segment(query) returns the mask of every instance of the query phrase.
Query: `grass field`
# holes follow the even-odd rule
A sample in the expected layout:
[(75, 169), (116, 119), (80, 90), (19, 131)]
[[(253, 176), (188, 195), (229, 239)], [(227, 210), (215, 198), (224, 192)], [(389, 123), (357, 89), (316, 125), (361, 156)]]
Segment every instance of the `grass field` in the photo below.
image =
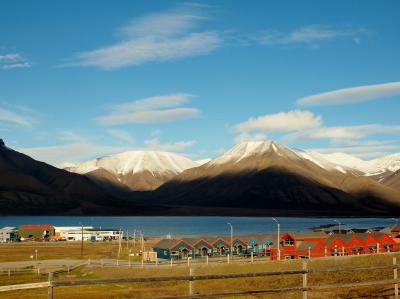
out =
[[(0, 262), (25, 261), (30, 260), (30, 256), (35, 254), (35, 248), (38, 252), (38, 259), (60, 259), (64, 258), (79, 259), (88, 259), (117, 258), (119, 245), (117, 241), (112, 242), (84, 242), (83, 247), (83, 255), (81, 255), (81, 242), (32, 242), (10, 243), (0, 244)], [(127, 259), (128, 253), (126, 242), (122, 242), (120, 259)], [(141, 249), (140, 243), (136, 243), (134, 247), (131, 241), (129, 247), (133, 253), (138, 253)], [(145, 251), (150, 249), (154, 243), (155, 239), (150, 239), (145, 242)]]
[[(155, 282), (153, 283), (124, 283), (84, 286), (58, 287), (54, 289), (54, 298), (131, 298), (188, 295), (188, 282)], [(300, 274), (292, 275), (249, 278), (201, 281), (193, 282), (194, 294), (217, 293), (232, 291), (238, 291), (301, 286), (302, 278)], [(150, 268), (128, 268), (83, 266), (68, 273), (60, 273), (55, 276), (55, 280), (70, 280), (103, 278), (176, 275), (189, 274), (189, 268), (182, 265), (172, 267), (166, 266)], [(216, 274), (286, 270), (293, 269), (301, 269), (301, 261), (289, 261), (243, 264), (233, 261), (233, 264), (193, 265), (194, 274)], [(314, 285), (355, 282), (371, 280), (391, 279), (394, 271), (389, 270), (374, 270), (358, 272), (352, 271), (328, 273), (312, 273), (308, 275), (308, 285)], [(384, 264), (391, 265), (393, 254), (382, 254), (347, 257), (343, 257), (309, 260), (307, 266), (311, 269), (318, 269), (380, 265)], [(355, 289), (335, 289), (323, 292), (309, 292), (309, 298), (393, 298), (393, 286), (384, 286)], [(3, 285), (30, 282), (45, 281), (48, 276), (28, 275), (16, 275), (11, 277), (5, 276), (0, 276), (0, 284)], [(47, 290), (43, 289), (0, 293), (0, 298), (46, 298)], [(108, 256), (107, 252), (114, 254), (117, 244), (108, 244), (101, 246), (92, 243), (88, 249), (88, 257), (101, 256)], [(249, 296), (244, 296), (239, 298), (301, 298), (301, 292), (280, 294)], [(59, 251), (49, 255), (58, 257), (62, 254), (62, 250)], [(72, 254), (81, 254), (74, 250)]]

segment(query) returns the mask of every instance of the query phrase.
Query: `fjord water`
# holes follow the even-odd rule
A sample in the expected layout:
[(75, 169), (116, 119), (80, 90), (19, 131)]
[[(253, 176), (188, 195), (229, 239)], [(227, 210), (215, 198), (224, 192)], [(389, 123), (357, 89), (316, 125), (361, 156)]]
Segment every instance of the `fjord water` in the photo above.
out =
[[(173, 236), (209, 235), (228, 234), (230, 233), (227, 223), (231, 223), (234, 228), (234, 233), (238, 235), (243, 235), (267, 233), (275, 233), (276, 229), (276, 225), (271, 218), (267, 217), (202, 217), (190, 216), (174, 217), (156, 216), (142, 217), (138, 216), (126, 217), (100, 217), (78, 216), (0, 216), (0, 227), (9, 226), (18, 226), (22, 224), (51, 224), (55, 226), (91, 226), (105, 228), (114, 228), (121, 229), (131, 235), (136, 231), (142, 231), (144, 235), (155, 236), (161, 236), (169, 234)], [(339, 218), (289, 217), (282, 217), (278, 219), (281, 225), (281, 231), (294, 231), (307, 230), (318, 225), (341, 223), (341, 228), (363, 228), (382, 227), (395, 224), (396, 220), (392, 218)]]

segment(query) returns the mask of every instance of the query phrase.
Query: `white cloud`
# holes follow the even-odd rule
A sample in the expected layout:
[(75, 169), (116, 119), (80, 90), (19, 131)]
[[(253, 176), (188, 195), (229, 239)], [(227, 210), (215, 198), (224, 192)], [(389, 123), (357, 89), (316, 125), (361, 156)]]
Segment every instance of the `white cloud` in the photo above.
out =
[(349, 154), (354, 155), (361, 158), (367, 159), (371, 159), (384, 156), (391, 152), (400, 150), (400, 146), (395, 144), (391, 141), (358, 141), (356, 142), (352, 142), (338, 146), (332, 147), (318, 148), (314, 148), (311, 150), (323, 153), (336, 153), (340, 152)]
[(21, 54), (17, 53), (8, 53), (10, 54), (0, 55), (0, 63), (13, 63), (22, 60), (22, 58)]
[(32, 65), (28, 60), (19, 53), (10, 53), (8, 54), (0, 55), (0, 68), (4, 70), (10, 69), (25, 68), (30, 68)]
[(286, 46), (299, 44), (306, 45), (317, 45), (321, 42), (345, 37), (352, 38), (355, 43), (360, 43), (360, 37), (358, 36), (366, 30), (360, 29), (356, 29), (351, 27), (341, 28), (335, 28), (331, 26), (316, 24), (306, 25), (289, 32), (269, 31), (259, 34), (255, 39), (261, 44), (271, 46), (271, 45)]
[(2, 69), (6, 70), (8, 69), (25, 68), (30, 68), (32, 66), (30, 62), (24, 62), (22, 63), (10, 64), (4, 65), (3, 64)]
[(161, 143), (159, 139), (158, 138), (154, 138), (154, 139), (145, 140), (144, 142), (147, 148), (147, 149), (163, 151), (176, 152), (182, 151), (188, 148), (192, 147), (196, 144), (195, 140), (184, 141), (180, 141), (171, 143)]
[(114, 130), (108, 130), (108, 133), (112, 136), (117, 138), (127, 143), (128, 144), (134, 144), (135, 142), (135, 140), (133, 136), (129, 133), (123, 130), (118, 130), (112, 129)]
[(66, 65), (75, 66), (79, 66), (96, 67), (107, 70), (116, 69), (132, 65), (137, 65), (154, 61), (165, 61), (206, 54), (213, 51), (222, 44), (222, 39), (218, 33), (214, 31), (194, 31), (200, 21), (207, 19), (203, 13), (197, 7), (186, 5), (178, 9), (162, 13), (151, 14), (133, 21), (119, 30), (122, 40), (113, 45), (107, 46), (90, 51), (78, 53), (73, 61)]
[(188, 102), (194, 96), (190, 94), (180, 93), (173, 94), (162, 96), (156, 96), (142, 99), (120, 104), (114, 105), (113, 107), (118, 110), (126, 110), (137, 111), (150, 110), (162, 108), (167, 108), (179, 106)]
[(6, 108), (0, 107), (0, 124), (7, 125), (15, 125), (25, 127), (32, 127), (34, 122), (34, 120), (23, 111), (19, 111), (22, 109), (15, 111), (10, 110), (10, 108)]
[(304, 106), (331, 105), (340, 104), (347, 104), (359, 102), (363, 102), (382, 98), (395, 95), (400, 95), (400, 82), (391, 82), (389, 83), (360, 86), (356, 87), (340, 89), (309, 96), (301, 98), (297, 100), (297, 104)]
[(67, 162), (71, 162), (75, 163), (88, 160), (93, 158), (116, 153), (129, 150), (125, 147), (108, 146), (96, 144), (89, 142), (84, 142), (82, 143), (70, 143), (61, 145), (53, 146), (41, 147), (21, 148), (17, 149), (17, 150), (38, 160), (51, 164), (55, 166), (60, 165)]
[(289, 133), (282, 138), (287, 142), (291, 142), (308, 140), (317, 139), (328, 139), (334, 142), (338, 142), (346, 140), (361, 139), (371, 135), (396, 134), (400, 134), (400, 125), (392, 125), (370, 124), (366, 124), (368, 125), (350, 126), (322, 127), (309, 130), (305, 130), (300, 132)]
[(235, 139), (235, 144), (236, 144), (249, 141), (259, 141), (266, 140), (267, 138), (267, 136), (263, 133), (256, 133), (250, 134), (252, 133), (242, 132), (244, 133), (240, 133)]
[[(95, 118), (97, 122), (103, 125), (109, 126), (134, 123), (146, 124), (155, 123), (161, 123), (175, 121), (181, 119), (194, 117), (200, 114), (200, 110), (196, 108), (180, 107), (173, 108), (189, 101), (193, 96), (188, 94), (172, 94), (170, 95), (160, 96), (142, 99), (121, 104), (113, 105), (109, 114)], [(164, 108), (171, 108), (169, 109), (162, 109)]]
[(319, 127), (321, 123), (321, 116), (316, 116), (310, 111), (293, 110), (286, 112), (282, 112), (274, 114), (266, 115), (250, 119), (244, 122), (240, 123), (235, 126), (239, 132), (282, 132), (299, 131), (301, 130)]

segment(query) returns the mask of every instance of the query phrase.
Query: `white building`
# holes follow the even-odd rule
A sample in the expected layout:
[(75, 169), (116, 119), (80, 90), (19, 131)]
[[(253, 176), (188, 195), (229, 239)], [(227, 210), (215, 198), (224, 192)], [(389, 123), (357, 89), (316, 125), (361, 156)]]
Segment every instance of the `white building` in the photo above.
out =
[(82, 237), (84, 241), (99, 241), (118, 240), (122, 232), (117, 229), (98, 229), (91, 226), (87, 226), (82, 228), (83, 227), (77, 227), (55, 227), (55, 239), (59, 240), (74, 241), (82, 241)]
[(84, 226), (82, 231), (82, 227), (80, 226), (73, 226), (69, 227), (54, 227), (55, 229), (55, 238), (56, 240), (77, 241), (82, 239), (82, 232), (83, 232), (84, 241), (85, 240), (90, 240), (90, 235), (87, 234), (87, 229), (93, 229), (93, 227), (91, 226)]
[(121, 230), (110, 228), (105, 229), (99, 228), (100, 229), (95, 228), (86, 230), (92, 234), (91, 240), (94, 241), (104, 241), (119, 240), (120, 237), (123, 237), (123, 233)]
[(17, 228), (15, 227), (4, 227), (0, 229), (0, 243), (15, 241), (17, 240), (18, 232)]

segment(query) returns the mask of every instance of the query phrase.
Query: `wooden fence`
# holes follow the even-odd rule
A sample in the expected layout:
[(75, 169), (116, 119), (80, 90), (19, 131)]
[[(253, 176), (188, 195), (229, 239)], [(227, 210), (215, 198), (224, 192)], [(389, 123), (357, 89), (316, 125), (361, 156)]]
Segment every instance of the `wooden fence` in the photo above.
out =
[[(266, 272), (256, 272), (221, 274), (199, 275), (193, 275), (191, 270), (189, 275), (148, 277), (131, 277), (121, 278), (99, 279), (75, 280), (68, 281), (64, 280), (53, 280), (53, 273), (49, 273), (49, 280), (46, 282), (0, 286), (0, 292), (21, 290), (39, 288), (48, 288), (48, 299), (53, 299), (53, 288), (60, 287), (103, 284), (124, 283), (166, 282), (177, 281), (189, 281), (188, 295), (182, 296), (145, 298), (148, 299), (171, 299), (216, 298), (234, 296), (296, 292), (302, 292), (303, 299), (307, 299), (308, 292), (342, 288), (355, 288), (374, 286), (393, 285), (395, 299), (399, 299), (398, 285), (400, 281), (398, 278), (398, 266), (396, 258), (394, 256), (392, 265), (381, 265), (353, 267), (345, 267), (330, 269), (307, 269), (307, 261), (303, 261), (301, 270), (272, 271)], [(193, 294), (193, 282), (198, 281), (228, 279), (249, 278), (272, 276), (280, 276), (283, 275), (302, 275), (302, 285), (297, 287), (267, 289), (207, 294)], [(393, 269), (393, 278), (391, 279), (368, 281), (336, 284), (316, 285), (309, 285), (307, 281), (308, 274), (313, 273), (320, 273), (350, 271), (386, 270)]]

